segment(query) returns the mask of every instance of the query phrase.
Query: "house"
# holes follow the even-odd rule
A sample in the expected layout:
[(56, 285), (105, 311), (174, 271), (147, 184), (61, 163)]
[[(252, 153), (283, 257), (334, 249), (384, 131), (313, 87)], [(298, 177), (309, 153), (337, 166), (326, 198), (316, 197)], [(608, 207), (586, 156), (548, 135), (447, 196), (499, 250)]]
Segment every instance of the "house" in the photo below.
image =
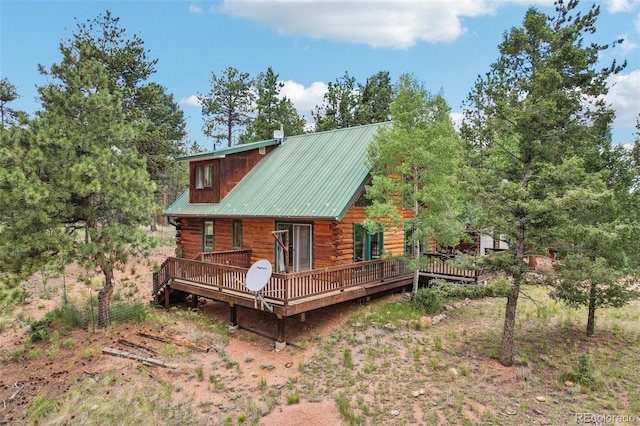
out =
[[(236, 326), (236, 306), (273, 311), (278, 319), (277, 342), (284, 343), (284, 318), (340, 302), (364, 297), (412, 284), (412, 273), (405, 269), (403, 260), (393, 257), (405, 254), (405, 233), (397, 228), (374, 234), (367, 231), (362, 224), (366, 216), (367, 199), (363, 195), (371, 177), (365, 163), (367, 149), (379, 129), (390, 124), (382, 123), (256, 142), (184, 157), (179, 160), (189, 162), (189, 188), (164, 213), (176, 228), (177, 257), (168, 259), (154, 276), (153, 298), (168, 305), (173, 295), (192, 294), (194, 302), (198, 296), (229, 303), (231, 324)], [(264, 258), (270, 263), (273, 273), (260, 291), (251, 291), (245, 284), (248, 268)]]

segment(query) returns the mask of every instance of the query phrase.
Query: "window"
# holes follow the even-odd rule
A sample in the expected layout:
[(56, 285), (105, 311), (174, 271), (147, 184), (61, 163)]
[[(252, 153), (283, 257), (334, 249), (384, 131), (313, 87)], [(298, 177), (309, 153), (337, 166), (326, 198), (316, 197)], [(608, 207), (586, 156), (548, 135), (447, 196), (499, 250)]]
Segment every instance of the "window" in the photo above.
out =
[[(412, 241), (412, 237), (414, 233), (414, 228), (405, 231), (405, 255), (414, 255), (414, 241)], [(420, 246), (419, 244), (421, 254), (426, 254), (428, 245), (426, 239), (420, 241)]]
[(238, 220), (234, 220), (233, 222), (232, 229), (232, 248), (238, 250), (242, 248), (242, 222)]
[(214, 221), (203, 221), (202, 238), (202, 252), (214, 252)]
[(354, 260), (355, 262), (372, 260), (381, 258), (383, 250), (383, 233), (379, 232), (374, 234), (370, 233), (360, 224), (354, 224)]
[(211, 164), (206, 166), (195, 166), (195, 188), (200, 189), (212, 187), (213, 179), (213, 172)]

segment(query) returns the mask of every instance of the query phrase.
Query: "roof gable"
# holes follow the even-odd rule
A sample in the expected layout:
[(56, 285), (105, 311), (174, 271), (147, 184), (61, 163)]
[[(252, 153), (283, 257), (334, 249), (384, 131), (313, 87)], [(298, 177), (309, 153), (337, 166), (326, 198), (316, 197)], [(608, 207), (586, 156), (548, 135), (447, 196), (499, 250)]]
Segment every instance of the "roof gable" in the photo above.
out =
[(165, 216), (248, 217), (272, 217), (276, 218), (340, 220), (362, 190), (370, 176), (365, 164), (367, 148), (380, 128), (389, 124), (382, 123), (288, 137), (264, 157), (229, 193), (219, 204), (188, 204), (188, 194), (184, 194), (165, 211)]

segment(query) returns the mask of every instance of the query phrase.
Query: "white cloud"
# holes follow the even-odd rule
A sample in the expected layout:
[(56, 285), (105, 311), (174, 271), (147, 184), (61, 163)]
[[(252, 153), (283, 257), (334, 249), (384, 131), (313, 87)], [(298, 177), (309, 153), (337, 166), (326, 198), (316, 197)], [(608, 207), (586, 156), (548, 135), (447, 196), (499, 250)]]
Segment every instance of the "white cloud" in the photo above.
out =
[(197, 95), (191, 95), (191, 96), (184, 98), (180, 99), (179, 104), (184, 105), (200, 107), (201, 105)]
[(199, 14), (203, 14), (204, 11), (203, 10), (201, 7), (194, 4), (191, 4), (189, 7), (189, 12), (192, 13)]
[(610, 89), (606, 98), (616, 113), (616, 118), (614, 123), (614, 127), (634, 127), (640, 110), (640, 96), (637, 95), (640, 93), (640, 70), (635, 70), (628, 74), (611, 77), (609, 81), (610, 85)]
[(291, 80), (283, 81), (284, 85), (280, 92), (281, 95), (291, 100), (299, 114), (302, 115), (307, 123), (305, 130), (310, 130), (310, 126), (314, 123), (310, 112), (317, 106), (322, 104), (323, 98), (328, 89), (326, 84), (323, 82), (313, 82), (309, 87), (305, 87), (304, 85)]
[(638, 48), (638, 45), (632, 41), (630, 39), (627, 35), (622, 35), (617, 38), (622, 39), (623, 39), (623, 41), (619, 46), (623, 53), (627, 54), (634, 50)]
[(640, 0), (606, 0), (607, 10), (611, 13), (619, 13), (628, 12), (634, 9), (636, 5), (640, 4)]
[[(256, 21), (283, 34), (307, 36), (313, 38), (367, 44), (375, 48), (385, 48), (406, 49), (420, 42), (436, 43), (454, 41), (467, 31), (460, 20), (465, 17), (472, 17), (492, 14), (499, 6), (509, 3), (487, 0), (459, 0), (454, 2), (447, 0), (418, 1), (412, 0), (380, 0), (376, 1), (354, 0), (226, 0), (216, 11)], [(550, 4), (553, 0), (528, 0), (527, 4)], [(511, 3), (523, 3), (523, 0), (511, 0)]]
[(324, 96), (328, 89), (327, 85), (323, 82), (313, 82), (310, 86), (305, 88), (304, 85), (291, 80), (283, 81), (284, 84), (280, 92), (281, 95), (290, 99), (299, 111), (310, 110), (316, 106), (321, 104)]
[(463, 121), (464, 115), (462, 112), (450, 112), (450, 117), (457, 131), (458, 130), (460, 129)]

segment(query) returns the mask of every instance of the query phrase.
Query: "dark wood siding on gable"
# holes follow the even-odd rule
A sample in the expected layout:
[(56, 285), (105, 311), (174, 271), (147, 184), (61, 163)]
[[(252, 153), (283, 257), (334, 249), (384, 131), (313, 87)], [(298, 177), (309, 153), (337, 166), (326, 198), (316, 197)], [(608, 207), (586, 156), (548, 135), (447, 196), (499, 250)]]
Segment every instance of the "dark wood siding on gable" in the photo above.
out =
[[(220, 184), (220, 191), (219, 193), (220, 199), (223, 199), (236, 185), (264, 156), (264, 154), (260, 154), (258, 149), (229, 155), (222, 159), (218, 160), (220, 163), (219, 176), (214, 176)], [(273, 147), (267, 147), (265, 153), (270, 151)]]
[[(263, 150), (264, 154), (260, 154), (260, 149), (255, 149), (248, 151), (227, 155), (226, 157), (200, 161), (193, 161), (189, 163), (190, 190), (189, 197), (189, 203), (219, 203), (235, 186), (273, 147), (265, 147)], [(196, 186), (196, 175), (195, 171), (197, 166), (212, 166), (213, 183), (211, 187), (198, 189)]]

